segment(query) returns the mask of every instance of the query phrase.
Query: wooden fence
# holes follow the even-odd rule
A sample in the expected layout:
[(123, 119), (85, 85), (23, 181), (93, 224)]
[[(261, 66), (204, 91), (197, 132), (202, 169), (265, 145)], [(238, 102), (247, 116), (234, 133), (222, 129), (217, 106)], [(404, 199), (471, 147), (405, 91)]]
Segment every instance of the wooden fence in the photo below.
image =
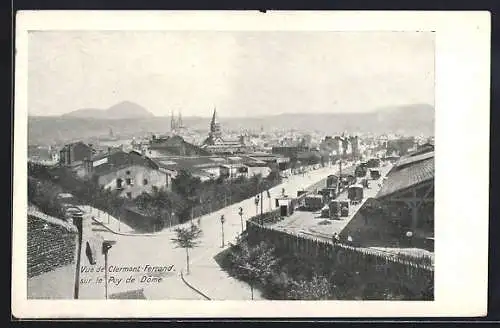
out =
[(331, 268), (331, 270), (340, 269), (350, 272), (361, 272), (361, 274), (381, 281), (385, 279), (390, 283), (395, 283), (420, 293), (434, 283), (434, 268), (429, 258), (425, 257), (419, 258), (404, 256), (356, 247), (324, 240), (311, 236), (305, 237), (277, 230), (258, 223), (251, 219), (247, 223), (247, 234), (249, 243), (253, 244), (263, 241), (267, 242), (279, 252), (290, 254), (294, 254), (299, 258), (306, 258), (322, 264), (323, 267)]

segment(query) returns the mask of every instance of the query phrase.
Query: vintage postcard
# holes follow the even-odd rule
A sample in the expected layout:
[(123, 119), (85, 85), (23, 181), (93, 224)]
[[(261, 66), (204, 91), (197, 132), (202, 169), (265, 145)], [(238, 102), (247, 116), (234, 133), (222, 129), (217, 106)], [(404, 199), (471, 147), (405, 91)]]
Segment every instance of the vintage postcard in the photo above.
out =
[(481, 316), (486, 315), (488, 239), (490, 15), (485, 12), (185, 12), (24, 11), (16, 13), (13, 229), (13, 315), (19, 318), (220, 317), (374, 317)]

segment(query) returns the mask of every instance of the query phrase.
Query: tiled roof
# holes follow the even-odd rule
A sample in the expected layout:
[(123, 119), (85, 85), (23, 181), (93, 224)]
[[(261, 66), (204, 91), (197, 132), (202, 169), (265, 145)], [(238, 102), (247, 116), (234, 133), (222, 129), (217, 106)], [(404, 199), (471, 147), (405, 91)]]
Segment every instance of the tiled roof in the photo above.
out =
[(427, 181), (434, 179), (434, 157), (430, 157), (419, 161), (408, 164), (408, 163), (403, 166), (394, 166), (387, 176), (381, 188), (376, 197), (381, 198), (386, 197), (395, 193)]
[(116, 152), (108, 155), (108, 162), (94, 167), (92, 172), (96, 175), (102, 175), (125, 168), (125, 167), (134, 166), (134, 165), (146, 167), (152, 169), (159, 169), (158, 164), (146, 157), (141, 156), (136, 153)]

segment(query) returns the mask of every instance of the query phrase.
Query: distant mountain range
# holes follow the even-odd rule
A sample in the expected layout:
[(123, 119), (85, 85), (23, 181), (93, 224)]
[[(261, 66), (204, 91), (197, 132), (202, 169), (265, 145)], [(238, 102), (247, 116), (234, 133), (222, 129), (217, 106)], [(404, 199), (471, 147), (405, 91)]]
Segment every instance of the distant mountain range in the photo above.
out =
[(141, 106), (135, 103), (128, 101), (124, 101), (117, 104), (106, 109), (95, 109), (91, 108), (83, 109), (76, 110), (62, 115), (62, 117), (69, 118), (82, 118), (105, 119), (109, 120), (124, 119), (150, 118), (155, 116), (147, 110)]
[[(414, 104), (410, 105), (384, 108), (366, 113), (317, 113), (285, 114), (262, 117), (232, 118), (220, 118), (223, 129), (246, 129), (251, 130), (292, 129), (310, 131), (317, 131), (329, 134), (335, 134), (344, 131), (352, 133), (360, 132), (373, 133), (397, 133), (434, 135), (434, 108), (426, 104)], [(107, 110), (80, 110), (60, 116), (46, 117), (28, 117), (28, 140), (30, 144), (41, 144), (59, 142), (67, 142), (73, 140), (85, 140), (91, 138), (108, 136), (111, 128), (116, 136), (126, 136), (153, 133), (165, 133), (170, 131), (170, 117), (160, 117), (154, 116), (140, 106), (129, 102), (123, 102)], [(183, 123), (191, 130), (197, 130), (204, 133), (208, 131), (211, 113), (207, 113), (207, 117), (183, 117)], [(94, 113), (98, 111), (100, 116), (88, 117), (89, 113)], [(120, 108), (126, 108), (125, 112), (115, 112)]]

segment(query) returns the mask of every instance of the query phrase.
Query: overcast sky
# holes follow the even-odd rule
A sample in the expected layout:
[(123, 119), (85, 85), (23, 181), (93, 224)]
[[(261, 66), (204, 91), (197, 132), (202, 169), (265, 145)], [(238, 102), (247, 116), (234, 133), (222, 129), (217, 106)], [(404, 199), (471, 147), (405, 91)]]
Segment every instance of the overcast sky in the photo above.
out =
[(30, 115), (58, 115), (81, 108), (106, 108), (124, 100), (132, 101), (144, 107), (157, 116), (169, 115), (171, 110), (181, 110), (184, 116), (209, 116), (215, 105), (220, 116), (251, 116), (298, 112), (364, 112), (387, 106), (417, 103), (434, 104), (434, 37), (432, 33), (414, 32), (181, 32), (30, 32), (29, 44), (28, 106)]

